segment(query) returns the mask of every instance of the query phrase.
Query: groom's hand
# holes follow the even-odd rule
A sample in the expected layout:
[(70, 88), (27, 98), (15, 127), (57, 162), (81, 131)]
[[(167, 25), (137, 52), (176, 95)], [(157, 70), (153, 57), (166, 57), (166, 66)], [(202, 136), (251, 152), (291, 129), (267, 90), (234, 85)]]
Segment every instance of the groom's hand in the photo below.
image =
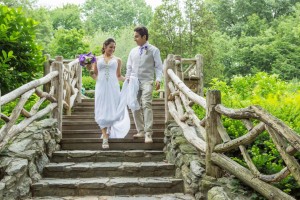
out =
[(156, 81), (156, 91), (160, 89), (160, 81)]

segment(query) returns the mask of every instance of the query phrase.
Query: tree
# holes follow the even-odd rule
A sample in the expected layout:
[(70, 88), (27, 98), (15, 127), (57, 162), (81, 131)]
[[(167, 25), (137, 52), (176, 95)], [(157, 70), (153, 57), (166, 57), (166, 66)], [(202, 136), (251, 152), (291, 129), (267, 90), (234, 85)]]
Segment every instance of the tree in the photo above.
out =
[(151, 21), (152, 15), (152, 10), (150, 6), (146, 4), (144, 0), (87, 0), (83, 7), (83, 11), (85, 15), (86, 19), (85, 28), (89, 33), (93, 33), (100, 29), (103, 31), (115, 30), (126, 26), (135, 25), (139, 24), (146, 25)]
[(54, 56), (62, 56), (66, 59), (74, 59), (75, 56), (80, 54), (87, 53), (88, 49), (88, 44), (83, 41), (84, 33), (85, 32), (81, 29), (82, 30), (72, 29), (68, 30), (61, 28), (59, 28), (59, 29), (55, 31), (54, 38), (51, 42), (50, 45), (50, 54)]
[(182, 55), (183, 42), (182, 35), (183, 20), (179, 6), (179, 0), (163, 0), (162, 5), (156, 8), (153, 19), (149, 26), (149, 38), (150, 42), (157, 46), (160, 49), (163, 60), (169, 54), (173, 54)]
[(1, 73), (0, 80), (2, 93), (6, 93), (38, 77), (42, 69), (44, 58), (42, 54), (42, 48), (37, 43), (35, 34), (37, 22), (30, 18), (25, 17), (24, 13), (23, 13), (21, 8), (10, 8), (6, 6), (0, 5), (0, 53), (0, 75)]
[(78, 5), (72, 4), (67, 4), (60, 8), (56, 8), (50, 11), (51, 14), (50, 14), (53, 26), (53, 29), (57, 30), (59, 28), (63, 28), (68, 30), (76, 28), (76, 29), (80, 29), (83, 27), (82, 23), (80, 16), (81, 11)]

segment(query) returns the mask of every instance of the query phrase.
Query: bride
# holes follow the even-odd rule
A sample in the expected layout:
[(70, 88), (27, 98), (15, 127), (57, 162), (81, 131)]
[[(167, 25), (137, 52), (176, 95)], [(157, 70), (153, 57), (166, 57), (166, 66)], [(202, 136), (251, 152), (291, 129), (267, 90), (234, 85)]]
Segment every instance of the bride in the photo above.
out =
[(109, 147), (108, 138), (124, 138), (127, 134), (130, 128), (130, 120), (127, 107), (126, 100), (126, 92), (124, 88), (120, 91), (119, 81), (124, 81), (125, 79), (121, 74), (121, 59), (113, 55), (116, 45), (115, 39), (109, 38), (103, 43), (102, 51), (102, 55), (98, 57), (96, 62), (92, 64), (92, 70), (90, 70), (90, 75), (96, 80), (95, 95), (95, 120), (99, 126), (101, 130), (102, 134), (102, 149), (108, 149)]

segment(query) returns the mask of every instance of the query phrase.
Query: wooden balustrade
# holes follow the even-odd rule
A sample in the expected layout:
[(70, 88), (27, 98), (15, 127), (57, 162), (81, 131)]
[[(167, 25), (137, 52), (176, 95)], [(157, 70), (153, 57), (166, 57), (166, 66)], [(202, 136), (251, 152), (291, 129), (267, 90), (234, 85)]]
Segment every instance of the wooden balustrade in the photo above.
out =
[[(278, 119), (257, 106), (251, 106), (247, 108), (237, 109), (227, 108), (221, 104), (221, 98), (220, 91), (208, 91), (206, 95), (206, 99), (202, 96), (197, 94), (188, 87), (180, 77), (183, 72), (177, 69), (182, 62), (194, 63), (194, 59), (184, 59), (170, 55), (164, 63), (165, 74), (166, 116), (166, 123), (173, 119), (182, 128), (185, 138), (206, 156), (206, 173), (211, 176), (216, 177), (222, 176), (222, 171), (226, 170), (260, 193), (268, 199), (295, 199), (269, 183), (273, 182), (277, 182), (290, 175), (300, 184), (300, 167), (299, 162), (294, 156), (296, 152), (300, 152), (300, 136)], [(254, 142), (260, 134), (265, 131), (268, 132), (280, 155), (286, 166), (279, 172), (274, 174), (268, 175), (261, 173), (256, 167), (247, 151), (246, 146)], [(222, 123), (221, 116), (242, 121), (249, 132), (244, 135), (234, 139), (230, 138)], [(242, 166), (224, 154), (236, 149), (240, 149), (242, 155), (248, 168)], [(206, 111), (206, 115), (201, 120), (196, 116), (191, 107), (195, 103), (201, 106)], [(194, 127), (197, 127), (200, 132), (202, 137), (198, 137)], [(253, 124), (253, 120), (259, 123)], [(180, 75), (178, 78), (176, 72)]]
[[(63, 58), (58, 56), (55, 60), (49, 61), (49, 56), (47, 56), (48, 59), (45, 63), (44, 77), (30, 82), (3, 96), (0, 96), (0, 108), (2, 107), (13, 101), (17, 101), (17, 104), (9, 116), (5, 115), (0, 109), (0, 118), (4, 123), (0, 130), (0, 152), (4, 149), (7, 143), (15, 136), (26, 128), (30, 124), (34, 121), (47, 115), (50, 113), (52, 117), (57, 119), (58, 124), (58, 128), (61, 132), (62, 126), (62, 116), (64, 112), (70, 115), (71, 113), (71, 108), (74, 106), (75, 102), (81, 102), (81, 68), (78, 59), (76, 59), (70, 62), (66, 62)], [(39, 99), (31, 108), (29, 112), (24, 107), (29, 99), (32, 95), (36, 95)], [(41, 107), (44, 103), (48, 104), (44, 107)]]

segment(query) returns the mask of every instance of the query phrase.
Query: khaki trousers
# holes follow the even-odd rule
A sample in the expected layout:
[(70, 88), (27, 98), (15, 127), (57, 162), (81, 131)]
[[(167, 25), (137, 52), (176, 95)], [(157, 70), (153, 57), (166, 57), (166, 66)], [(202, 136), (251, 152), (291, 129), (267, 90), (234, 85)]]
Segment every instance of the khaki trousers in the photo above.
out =
[(140, 83), (139, 86), (139, 90), (138, 94), (137, 99), (141, 106), (142, 107), (138, 110), (134, 111), (133, 114), (134, 119), (136, 128), (139, 134), (140, 133), (146, 133), (152, 135), (153, 131), (152, 129), (153, 125), (153, 118), (152, 101), (153, 81), (146, 81), (148, 82)]

